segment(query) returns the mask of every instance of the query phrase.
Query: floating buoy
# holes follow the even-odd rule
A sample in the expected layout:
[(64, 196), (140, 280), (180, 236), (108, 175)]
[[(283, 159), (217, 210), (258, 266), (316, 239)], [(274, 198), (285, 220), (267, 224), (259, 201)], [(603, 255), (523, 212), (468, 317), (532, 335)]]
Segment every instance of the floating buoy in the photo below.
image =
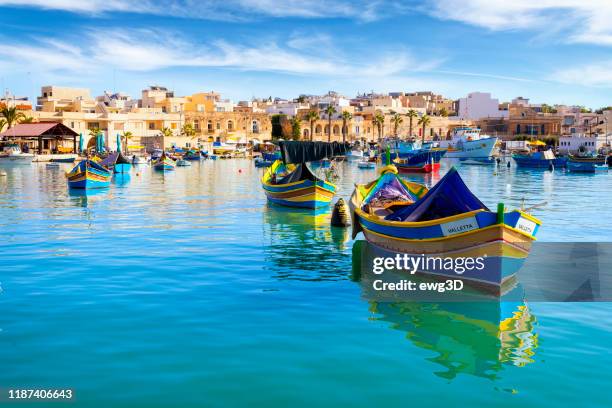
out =
[(510, 168), (511, 167), (511, 163), (509, 160), (507, 163), (507, 167)]
[(351, 225), (351, 221), (350, 219), (348, 206), (342, 198), (339, 198), (334, 207), (332, 212), (331, 221), (332, 226), (342, 227), (346, 227)]
[(241, 173), (242, 173), (242, 169), (239, 169), (238, 172)]
[(498, 156), (496, 159), (497, 164), (500, 164), (501, 162), (501, 160)]

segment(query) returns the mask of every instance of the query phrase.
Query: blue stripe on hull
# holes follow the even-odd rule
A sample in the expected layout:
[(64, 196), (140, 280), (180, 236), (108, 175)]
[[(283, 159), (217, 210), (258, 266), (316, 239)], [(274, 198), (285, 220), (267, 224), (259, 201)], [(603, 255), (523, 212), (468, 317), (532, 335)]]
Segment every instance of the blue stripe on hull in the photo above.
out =
[(329, 205), (329, 202), (315, 201), (311, 201), (295, 202), (281, 199), (277, 199), (269, 197), (266, 198), (274, 204), (281, 205), (290, 207), (315, 209), (319, 208), (326, 207)]
[(129, 173), (131, 169), (131, 164), (128, 164), (123, 163), (119, 164), (115, 164), (114, 167), (114, 173)]
[(110, 184), (110, 180), (108, 181), (103, 182), (92, 180), (83, 180), (74, 182), (70, 181), (68, 182), (69, 188), (86, 189), (104, 188), (109, 186)]

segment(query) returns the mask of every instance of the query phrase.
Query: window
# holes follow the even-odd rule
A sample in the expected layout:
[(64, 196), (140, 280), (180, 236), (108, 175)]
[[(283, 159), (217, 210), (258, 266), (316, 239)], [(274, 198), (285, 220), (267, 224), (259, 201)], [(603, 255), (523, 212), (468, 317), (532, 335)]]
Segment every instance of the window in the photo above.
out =
[(216, 124), (216, 129), (219, 130), (221, 129), (221, 124), (222, 123), (218, 122)]
[(195, 121), (194, 124), (194, 129), (197, 131), (199, 131), (200, 127), (199, 125), (199, 121)]
[(175, 123), (171, 123), (171, 129), (177, 129), (177, 124)]
[(70, 127), (74, 129), (75, 127), (75, 123), (73, 122), (72, 121)]
[(154, 122), (150, 122), (148, 128), (149, 126), (149, 130), (154, 130), (155, 128), (155, 124)]

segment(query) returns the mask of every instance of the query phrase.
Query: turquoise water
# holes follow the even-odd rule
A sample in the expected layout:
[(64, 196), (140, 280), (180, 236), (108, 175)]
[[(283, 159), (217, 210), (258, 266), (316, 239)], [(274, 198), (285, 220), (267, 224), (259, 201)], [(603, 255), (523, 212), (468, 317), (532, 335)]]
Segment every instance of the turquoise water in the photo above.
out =
[[(50, 169), (42, 165), (5, 167), (6, 176), (0, 178), (0, 363), (0, 388), (5, 395), (8, 388), (74, 388), (76, 399), (69, 406), (107, 407), (218, 406), (379, 406), (454, 406), (458, 405), (535, 406), (552, 405), (611, 406), (609, 369), (612, 364), (612, 305), (601, 303), (526, 303), (511, 329), (497, 332), (504, 304), (379, 304), (363, 299), (360, 286), (350, 279), (353, 243), (348, 230), (329, 228), (329, 216), (268, 206), (257, 179), (262, 172), (245, 159), (199, 163), (171, 174), (158, 174), (145, 166), (97, 194), (81, 195), (68, 192), (63, 169)], [(467, 184), (491, 209), (501, 200), (510, 207), (548, 202), (534, 212), (544, 223), (539, 236), (542, 241), (611, 241), (607, 205), (612, 199), (611, 174), (581, 175), (465, 165), (459, 169)], [(375, 172), (344, 163), (340, 169), (339, 195), (348, 199), (354, 183), (372, 179)], [(435, 182), (436, 175), (410, 177), (428, 183)]]

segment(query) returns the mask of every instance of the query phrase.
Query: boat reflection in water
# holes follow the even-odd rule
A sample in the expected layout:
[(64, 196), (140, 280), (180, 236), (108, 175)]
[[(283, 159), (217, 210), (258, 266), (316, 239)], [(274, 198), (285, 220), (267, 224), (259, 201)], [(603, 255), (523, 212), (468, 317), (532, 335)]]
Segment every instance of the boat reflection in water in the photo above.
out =
[(106, 188), (92, 189), (73, 189), (69, 188), (68, 192), (71, 202), (78, 206), (83, 207), (87, 207), (91, 205), (96, 202), (100, 201), (107, 200), (109, 195), (110, 190), (107, 186)]
[[(350, 253), (337, 252), (339, 248), (345, 248), (349, 237), (346, 229), (329, 226), (331, 213), (329, 209), (321, 210), (300, 209), (283, 207), (269, 203), (263, 211), (264, 223), (264, 243), (266, 258), (270, 264), (270, 269), (277, 274), (277, 278), (281, 279), (312, 280), (342, 280), (346, 279)], [(340, 262), (342, 257), (346, 257), (346, 262)]]
[[(356, 241), (353, 250), (353, 280), (362, 284), (362, 294), (368, 302), (373, 321), (389, 323), (389, 327), (406, 333), (406, 338), (417, 347), (433, 351), (436, 355), (428, 359), (444, 368), (433, 374), (446, 379), (453, 379), (462, 373), (489, 379), (497, 379), (499, 372), (509, 365), (521, 367), (532, 362), (539, 340), (534, 330), (536, 320), (523, 299), (521, 286), (516, 286), (500, 297), (471, 290), (444, 294), (440, 293), (418, 297), (411, 293), (373, 293), (372, 284), (374, 279), (388, 280), (386, 274), (374, 275), (371, 270), (372, 259), (380, 255), (377, 248), (365, 241)], [(417, 283), (434, 281), (427, 278), (403, 273), (400, 279), (408, 279)]]

